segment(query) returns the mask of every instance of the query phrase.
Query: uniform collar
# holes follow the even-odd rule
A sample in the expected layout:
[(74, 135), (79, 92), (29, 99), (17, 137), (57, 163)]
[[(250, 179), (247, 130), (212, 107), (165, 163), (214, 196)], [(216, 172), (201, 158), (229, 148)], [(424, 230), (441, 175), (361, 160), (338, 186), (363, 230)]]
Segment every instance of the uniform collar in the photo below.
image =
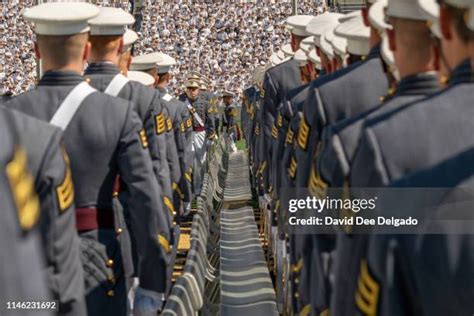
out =
[(449, 85), (454, 85), (464, 83), (472, 82), (472, 71), (471, 64), (469, 59), (467, 59), (461, 63), (451, 72), (451, 76), (449, 80)]
[(76, 85), (80, 83), (86, 79), (74, 71), (46, 71), (37, 85), (42, 86), (71, 86)]
[(406, 95), (430, 94), (438, 91), (439, 87), (437, 75), (435, 72), (428, 72), (424, 73), (421, 73), (408, 76), (400, 80), (397, 86), (395, 96)]
[(167, 89), (159, 87), (156, 88), (156, 89), (160, 94), (164, 94), (163, 95), (168, 93), (167, 90)]
[(85, 72), (85, 75), (94, 74), (109, 74), (114, 75), (119, 73), (120, 72), (117, 66), (110, 62), (102, 61), (100, 62), (94, 62), (90, 64), (87, 68)]
[(377, 58), (381, 57), (380, 56), (380, 48), (381, 48), (380, 44), (376, 44), (370, 51), (369, 54), (368, 54), (366, 59)]

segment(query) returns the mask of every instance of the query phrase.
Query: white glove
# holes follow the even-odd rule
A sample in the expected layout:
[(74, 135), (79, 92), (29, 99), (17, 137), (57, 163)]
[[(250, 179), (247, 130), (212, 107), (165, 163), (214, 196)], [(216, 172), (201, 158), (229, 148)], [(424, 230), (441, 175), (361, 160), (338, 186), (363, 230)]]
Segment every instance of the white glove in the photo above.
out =
[(135, 295), (137, 289), (139, 285), (139, 279), (138, 277), (134, 277), (132, 280), (132, 284), (129, 290), (128, 295), (128, 300), (130, 307), (131, 310), (133, 310)]
[(272, 201), (272, 200), (271, 196), (267, 193), (265, 195), (264, 193), (264, 198), (267, 205)]
[(183, 216), (188, 216), (190, 213), (192, 209), (191, 206), (191, 202), (186, 202), (183, 209)]
[(159, 310), (162, 308), (164, 300), (164, 294), (148, 290), (138, 287), (136, 291), (134, 306), (134, 316), (156, 316)]
[(258, 199), (259, 205), (259, 209), (262, 210), (263, 210), (265, 205), (264, 206), (265, 200), (263, 196), (259, 196)]

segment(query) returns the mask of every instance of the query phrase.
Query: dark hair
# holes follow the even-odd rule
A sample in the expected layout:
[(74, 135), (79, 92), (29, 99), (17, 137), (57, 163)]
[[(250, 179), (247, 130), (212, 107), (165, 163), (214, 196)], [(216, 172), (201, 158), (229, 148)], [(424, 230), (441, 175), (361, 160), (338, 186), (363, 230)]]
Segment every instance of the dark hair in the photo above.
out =
[(467, 27), (465, 19), (466, 9), (461, 9), (451, 5), (445, 3), (445, 5), (454, 22), (456, 31), (458, 34), (461, 40), (466, 44), (470, 41), (468, 40), (474, 39), (474, 32), (472, 31)]

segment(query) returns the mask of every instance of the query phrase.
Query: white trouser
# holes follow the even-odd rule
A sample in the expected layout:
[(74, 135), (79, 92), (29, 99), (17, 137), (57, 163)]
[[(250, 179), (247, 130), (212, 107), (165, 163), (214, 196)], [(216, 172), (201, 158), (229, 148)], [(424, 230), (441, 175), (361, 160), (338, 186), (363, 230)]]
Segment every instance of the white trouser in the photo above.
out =
[(192, 142), (192, 148), (194, 160), (193, 161), (193, 184), (194, 192), (196, 195), (200, 194), (203, 178), (203, 166), (205, 162), (207, 150), (206, 145), (206, 131), (200, 132), (194, 132)]

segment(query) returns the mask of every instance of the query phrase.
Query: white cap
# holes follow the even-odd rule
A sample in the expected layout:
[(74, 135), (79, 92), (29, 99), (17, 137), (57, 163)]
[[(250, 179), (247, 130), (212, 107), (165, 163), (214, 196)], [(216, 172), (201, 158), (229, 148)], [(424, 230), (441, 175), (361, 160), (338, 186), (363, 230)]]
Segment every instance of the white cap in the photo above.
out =
[(466, 22), (469, 29), (473, 31), (474, 31), (474, 5), (472, 6), (471, 6), (468, 12), (468, 17)]
[(334, 34), (334, 30), (333, 32), (333, 37), (331, 42), (332, 48), (333, 46), (334, 53), (340, 56), (341, 56), (344, 60), (347, 54), (347, 39), (345, 38), (343, 38)]
[(439, 15), (440, 9), (437, 0), (419, 0), (417, 1), (424, 15), (426, 15), (427, 19), (429, 22), (431, 31), (436, 37), (440, 38), (442, 37), (440, 29), (439, 20)]
[(281, 59), (279, 58), (278, 53), (275, 53), (271, 55), (270, 60), (271, 65), (274, 66), (279, 65), (277, 64), (281, 63)]
[(322, 68), (321, 61), (321, 59), (317, 54), (315, 49), (312, 49), (308, 55), (308, 60), (309, 60), (315, 64), (315, 68), (319, 70), (323, 69)]
[(136, 21), (133, 16), (125, 11), (119, 8), (107, 7), (101, 7), (99, 15), (93, 18), (88, 21), (90, 28), (90, 32), (91, 36), (103, 36), (120, 35), (124, 34), (127, 26), (132, 24)]
[(292, 50), (291, 44), (286, 44), (281, 47), (281, 51), (284, 53), (285, 57), (285, 58), (290, 57), (294, 55), (293, 48)]
[(153, 52), (155, 53), (151, 53), (134, 57), (132, 58), (132, 62), (130, 68), (132, 70), (147, 70), (155, 68), (158, 62), (160, 62), (163, 58), (163, 54), (158, 52)]
[(364, 25), (363, 21), (362, 16), (358, 16), (343, 23), (336, 28), (334, 32), (336, 35), (347, 39), (347, 50), (350, 54), (359, 55), (367, 55), (370, 50), (369, 44), (370, 32), (370, 28)]
[(307, 65), (307, 61), (308, 61), (306, 53), (302, 50), (300, 49), (296, 51), (293, 58), (298, 63), (300, 67), (303, 67)]
[(158, 61), (157, 64), (157, 70), (158, 74), (164, 74), (169, 72), (172, 66), (176, 65), (176, 60), (170, 56), (166, 54), (162, 54), (162, 60)]
[(200, 88), (200, 82), (196, 80), (187, 80), (186, 82), (185, 80), (184, 86), (187, 88)]
[(276, 53), (277, 57), (281, 60), (285, 59), (286, 57), (281, 47), (280, 50)]
[(333, 48), (331, 44), (331, 42), (334, 37), (333, 29), (329, 29), (321, 36), (320, 41), (321, 49), (324, 54), (330, 59), (334, 58), (334, 53)]
[(306, 28), (306, 31), (311, 35), (313, 35), (315, 40), (314, 45), (320, 47), (320, 39), (321, 35), (325, 33), (329, 29), (335, 25), (339, 24), (338, 19), (344, 15), (338, 13), (326, 12), (326, 13), (319, 15), (312, 19)]
[(385, 31), (385, 29), (390, 29), (391, 25), (386, 22), (385, 19), (385, 11), (387, 6), (388, 0), (382, 0), (375, 3), (370, 7), (369, 12), (369, 20), (371, 25), (381, 33)]
[(23, 15), (26, 20), (35, 23), (35, 33), (41, 35), (58, 36), (78, 34), (87, 32), (90, 30), (87, 21), (99, 14), (99, 8), (94, 5), (82, 2), (60, 2), (56, 3), (47, 3), (35, 6), (25, 10)]
[(222, 94), (223, 97), (229, 96), (233, 97), (234, 95), (234, 93), (228, 90), (224, 90)]
[(302, 49), (306, 54), (309, 53), (309, 52), (314, 45), (314, 36), (309, 36), (302, 40), (300, 44), (300, 49)]
[(128, 71), (127, 74), (128, 79), (132, 80), (130, 81), (135, 81), (140, 83), (146, 86), (150, 86), (154, 84), (155, 80), (155, 78), (147, 73), (140, 71)]
[(307, 15), (295, 15), (288, 18), (287, 17), (286, 23), (289, 27), (290, 30), (292, 34), (299, 36), (308, 37), (306, 36), (312, 35), (307, 32), (306, 28), (307, 26), (314, 17), (315, 16)]
[(352, 18), (356, 17), (362, 14), (362, 12), (361, 10), (357, 10), (346, 14), (339, 18), (339, 23), (343, 23), (348, 20)]
[(389, 0), (385, 14), (389, 17), (422, 21), (427, 21), (429, 18), (422, 9), (417, 1), (411, 0)]
[(127, 29), (124, 34), (123, 36), (123, 40), (124, 50), (126, 50), (130, 49), (133, 44), (138, 40), (138, 34), (134, 31), (130, 29)]

